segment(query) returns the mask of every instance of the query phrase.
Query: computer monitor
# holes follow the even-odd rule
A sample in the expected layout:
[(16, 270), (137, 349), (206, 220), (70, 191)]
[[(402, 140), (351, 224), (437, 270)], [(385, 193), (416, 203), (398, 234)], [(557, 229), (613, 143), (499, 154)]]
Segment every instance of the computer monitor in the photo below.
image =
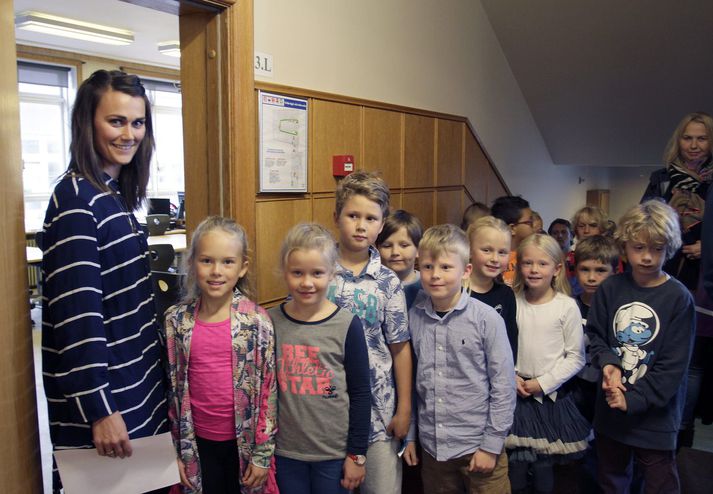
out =
[(176, 216), (177, 221), (178, 220), (184, 220), (185, 218), (185, 192), (177, 192), (178, 200), (178, 208)]
[(147, 215), (164, 214), (170, 216), (170, 212), (171, 208), (170, 199), (166, 198), (149, 198), (149, 203), (148, 208)]

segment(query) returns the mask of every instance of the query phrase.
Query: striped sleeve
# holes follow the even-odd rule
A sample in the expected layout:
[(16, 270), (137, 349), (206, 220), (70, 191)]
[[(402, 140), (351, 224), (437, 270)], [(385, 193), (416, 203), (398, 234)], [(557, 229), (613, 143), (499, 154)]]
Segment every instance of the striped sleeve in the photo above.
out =
[(54, 382), (56, 389), (71, 406), (72, 419), (78, 422), (91, 423), (118, 410), (109, 387), (107, 340), (103, 315), (103, 292), (96, 220), (88, 203), (73, 193), (61, 196), (53, 195), (54, 208), (50, 205), (51, 214), (46, 218), (43, 240), (43, 293), (45, 308), (43, 320), (43, 341), (44, 377)]

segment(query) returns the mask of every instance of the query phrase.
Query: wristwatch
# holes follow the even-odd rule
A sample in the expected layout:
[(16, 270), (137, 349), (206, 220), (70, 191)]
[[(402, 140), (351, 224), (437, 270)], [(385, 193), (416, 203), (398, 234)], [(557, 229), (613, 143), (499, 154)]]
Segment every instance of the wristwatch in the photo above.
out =
[(367, 460), (365, 455), (357, 455), (349, 453), (347, 455), (348, 459), (349, 458), (358, 466), (364, 466)]

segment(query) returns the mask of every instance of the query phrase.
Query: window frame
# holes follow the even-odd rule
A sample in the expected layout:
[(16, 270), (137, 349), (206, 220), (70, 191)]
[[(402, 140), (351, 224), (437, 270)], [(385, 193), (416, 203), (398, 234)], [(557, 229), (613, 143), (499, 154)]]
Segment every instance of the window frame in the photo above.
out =
[[(63, 171), (67, 168), (69, 160), (69, 147), (71, 139), (70, 132), (71, 109), (75, 99), (79, 78), (81, 74), (81, 62), (65, 58), (24, 53), (18, 49), (16, 68), (20, 62), (24, 62), (51, 67), (62, 67), (68, 69), (68, 87), (63, 89), (65, 96), (46, 95), (38, 93), (33, 93), (21, 90), (19, 80), (17, 85), (19, 103), (57, 104), (60, 108), (62, 120), (61, 127), (62, 137), (61, 135), (62, 148), (61, 152), (63, 163)], [(44, 218), (43, 212), (38, 220), (33, 217), (28, 228), (28, 218), (26, 204), (30, 202), (42, 202), (46, 205), (49, 201), (54, 187), (51, 182), (47, 191), (41, 192), (25, 192), (23, 180), (23, 191), (24, 227), (27, 232), (34, 232), (41, 229)], [(25, 156), (21, 149), (22, 161), (22, 170), (23, 176), (25, 169)], [(22, 138), (21, 125), (20, 134)]]

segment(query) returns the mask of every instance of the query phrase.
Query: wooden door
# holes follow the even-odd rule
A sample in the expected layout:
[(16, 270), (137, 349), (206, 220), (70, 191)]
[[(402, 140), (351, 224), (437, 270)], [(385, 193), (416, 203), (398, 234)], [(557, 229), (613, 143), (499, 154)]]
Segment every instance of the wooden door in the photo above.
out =
[(0, 284), (0, 312), (3, 316), (3, 322), (0, 326), (0, 396), (0, 436), (3, 440), (3, 446), (0, 450), (0, 484), (4, 493), (39, 493), (42, 489), (39, 437), (37, 419), (29, 307), (29, 296), (26, 267), (19, 106), (15, 47), (13, 1), (0, 0), (0, 147), (3, 151), (0, 163), (0, 225), (2, 252), (0, 256), (0, 270), (2, 277)]

